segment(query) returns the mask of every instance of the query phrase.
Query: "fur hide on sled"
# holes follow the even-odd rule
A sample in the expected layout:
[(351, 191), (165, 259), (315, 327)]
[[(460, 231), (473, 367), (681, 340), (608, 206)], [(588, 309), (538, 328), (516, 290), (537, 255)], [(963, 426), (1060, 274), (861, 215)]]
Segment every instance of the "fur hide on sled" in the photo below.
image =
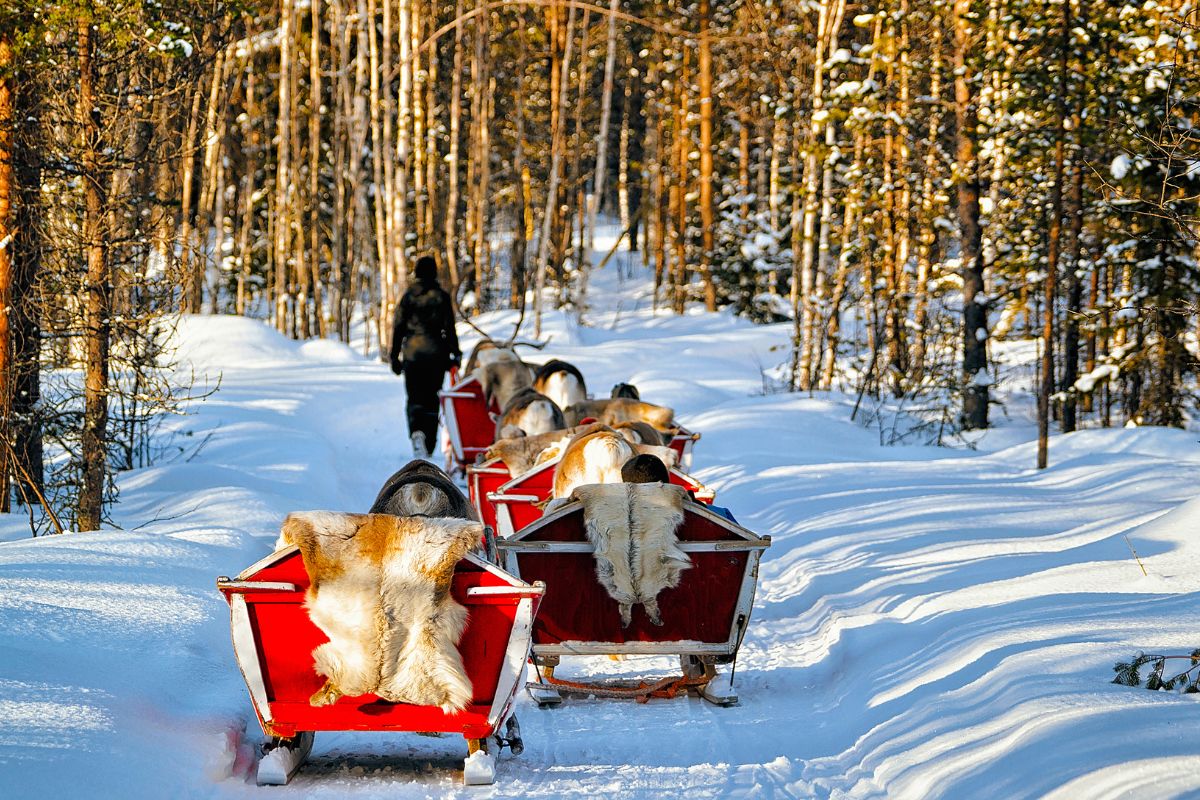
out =
[(678, 586), (683, 571), (691, 566), (690, 557), (679, 548), (676, 532), (684, 519), (683, 504), (687, 493), (681, 487), (661, 484), (622, 484), (581, 485), (574, 489), (570, 499), (582, 502), (587, 539), (594, 545), (597, 578), (610, 596), (618, 603), (623, 626), (630, 626), (633, 605), (642, 603), (652, 624), (663, 625), (656, 596), (664, 589)]
[(313, 706), (333, 704), (340, 697), (373, 694), (387, 701), (436, 706), (450, 714), (469, 705), (473, 691), (457, 647), (467, 624), (467, 610), (452, 598), (450, 590), (455, 564), (482, 539), (482, 525), (471, 520), (397, 517), (380, 514), (354, 514), (316, 511), (290, 514), (283, 524), (281, 539), (298, 547), (311, 582), (304, 603), (312, 621), (330, 640), (313, 651), (315, 671), (328, 680), (309, 700)]

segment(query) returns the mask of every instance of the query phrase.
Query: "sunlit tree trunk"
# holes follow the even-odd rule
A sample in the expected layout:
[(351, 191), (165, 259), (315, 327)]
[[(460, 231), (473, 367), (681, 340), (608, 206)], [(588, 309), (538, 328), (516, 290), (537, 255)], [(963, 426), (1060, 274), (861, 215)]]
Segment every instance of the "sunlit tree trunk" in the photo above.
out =
[(102, 174), (101, 159), (106, 147), (102, 137), (96, 89), (95, 44), (91, 15), (81, 13), (78, 19), (79, 121), (81, 136), (81, 159), (84, 199), (84, 212), (82, 226), (83, 243), (87, 266), (84, 326), (85, 348), (85, 375), (82, 444), (82, 484), (79, 491), (77, 513), (78, 529), (82, 531), (98, 530), (101, 523), (107, 476), (109, 364), (110, 330), (110, 278), (106, 247), (104, 186), (108, 183)]

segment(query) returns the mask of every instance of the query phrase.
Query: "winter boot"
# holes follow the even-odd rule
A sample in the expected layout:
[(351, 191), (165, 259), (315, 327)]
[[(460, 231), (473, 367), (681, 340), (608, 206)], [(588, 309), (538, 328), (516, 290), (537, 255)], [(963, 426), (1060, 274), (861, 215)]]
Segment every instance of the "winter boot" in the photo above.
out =
[(427, 445), (425, 435), (423, 432), (418, 431), (411, 434), (412, 454), (413, 458), (418, 459), (429, 460), (430, 456), (430, 452)]

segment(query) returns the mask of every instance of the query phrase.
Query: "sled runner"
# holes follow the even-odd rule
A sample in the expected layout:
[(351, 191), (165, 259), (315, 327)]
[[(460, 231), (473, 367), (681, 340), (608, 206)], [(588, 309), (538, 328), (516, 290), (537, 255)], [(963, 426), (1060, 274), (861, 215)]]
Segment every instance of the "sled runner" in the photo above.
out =
[(451, 375), (452, 384), (450, 388), (439, 392), (442, 409), (443, 420), (450, 446), (450, 456), (461, 471), (465, 470), (466, 466), (475, 462), (477, 457), (485, 452), (494, 441), (496, 420), (500, 410), (485, 400), (482, 386), (476, 378), (470, 375), (458, 380), (459, 374), (456, 369)]
[[(543, 514), (541, 506), (552, 497), (554, 470), (558, 459), (540, 465), (501, 484), (496, 490), (482, 495), (483, 502), (475, 502), (485, 523), (493, 526), (499, 537), (506, 537), (541, 518)], [(693, 478), (677, 468), (670, 468), (671, 483), (693, 492), (697, 501), (709, 505), (714, 502), (715, 493)]]
[[(761, 537), (697, 503), (684, 502), (683, 522), (676, 531), (680, 549), (692, 560), (675, 587), (663, 589), (656, 597), (662, 625), (654, 625), (644, 606), (633, 605), (630, 625), (623, 627), (618, 604), (598, 580), (594, 545), (587, 539), (583, 503), (573, 502), (497, 541), (508, 569), (525, 580), (545, 582), (546, 594), (533, 630), (533, 654), (542, 679), (529, 687), (535, 700), (544, 706), (558, 703), (563, 692), (640, 698), (691, 689), (717, 705), (732, 705), (738, 701), (726, 677), (718, 675), (714, 665), (733, 662), (749, 622), (761, 554), (770, 544), (770, 537)], [(585, 686), (554, 679), (553, 670), (563, 655), (679, 655), (683, 677), (633, 689)]]
[(443, 732), (460, 734), (467, 740), (469, 753), (463, 772), (467, 784), (493, 783), (496, 756), (503, 745), (518, 755), (523, 746), (511, 708), (529, 653), (531, 628), (545, 588), (524, 582), (469, 552), (455, 567), (450, 594), (468, 610), (468, 624), (458, 647), (474, 692), (470, 706), (452, 715), (438, 707), (385, 702), (372, 695), (342, 697), (330, 705), (313, 707), (308, 700), (325, 682), (314, 670), (313, 649), (327, 640), (303, 608), (309, 579), (297, 547), (281, 549), (246, 569), (235, 579), (220, 577), (216, 584), (230, 605), (233, 648), (261, 726), (269, 740), (258, 768), (258, 784), (285, 784), (308, 756), (315, 731), (353, 730)]

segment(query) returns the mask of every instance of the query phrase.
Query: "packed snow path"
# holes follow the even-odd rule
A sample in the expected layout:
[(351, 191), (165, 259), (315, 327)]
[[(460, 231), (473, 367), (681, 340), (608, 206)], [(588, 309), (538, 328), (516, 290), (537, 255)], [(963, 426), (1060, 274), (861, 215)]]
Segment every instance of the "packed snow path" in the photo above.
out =
[[(379, 734), (318, 734), (312, 759), (288, 787), (260, 791), (252, 785), (252, 747), (261, 738), (229, 646), (227, 608), (213, 586), (217, 574), (234, 574), (270, 550), (283, 515), (301, 509), (365, 510), (385, 477), (408, 459), (401, 379), (338, 343), (290, 343), (255, 321), (192, 317), (181, 329), (182, 354), (203, 373), (221, 376), (221, 390), (176, 424), (183, 453), (176, 461), (122, 476), (115, 520), (124, 530), (23, 540), (19, 516), (3, 520), (0, 554), (0, 796), (6, 797), (314, 797), (819, 797), (1114, 796), (1144, 788), (1157, 798), (1200, 792), (1200, 717), (1194, 696), (1113, 686), (1111, 664), (1140, 650), (1186, 652), (1200, 645), (1194, 613), (1199, 587), (1200, 447), (1191, 433), (1158, 429), (1091, 431), (1051, 440), (1051, 469), (1037, 473), (1031, 443), (997, 446), (1033, 435), (1021, 418), (982, 441), (982, 452), (919, 447), (880, 448), (877, 434), (847, 421), (851, 398), (763, 394), (760, 367), (783, 359), (784, 327), (755, 327), (726, 315), (653, 315), (641, 294), (625, 291), (620, 305), (588, 314), (589, 328), (552, 315), (550, 355), (576, 362), (599, 397), (622, 379), (637, 383), (645, 399), (674, 406), (687, 426), (704, 434), (696, 449), (695, 472), (749, 529), (775, 538), (764, 558), (754, 618), (737, 666), (738, 707), (723, 710), (693, 699), (634, 702), (569, 700), (556, 710), (539, 710), (522, 695), (518, 709), (526, 744), (522, 757), (502, 756), (494, 788), (461, 787), (462, 739)], [(565, 659), (562, 675), (662, 675), (677, 667), (668, 659)], [(513, 316), (497, 313), (482, 323), (505, 335)], [(1150, 575), (1143, 576), (1125, 540), (1128, 535)], [(611, 274), (592, 291), (618, 294)]]

